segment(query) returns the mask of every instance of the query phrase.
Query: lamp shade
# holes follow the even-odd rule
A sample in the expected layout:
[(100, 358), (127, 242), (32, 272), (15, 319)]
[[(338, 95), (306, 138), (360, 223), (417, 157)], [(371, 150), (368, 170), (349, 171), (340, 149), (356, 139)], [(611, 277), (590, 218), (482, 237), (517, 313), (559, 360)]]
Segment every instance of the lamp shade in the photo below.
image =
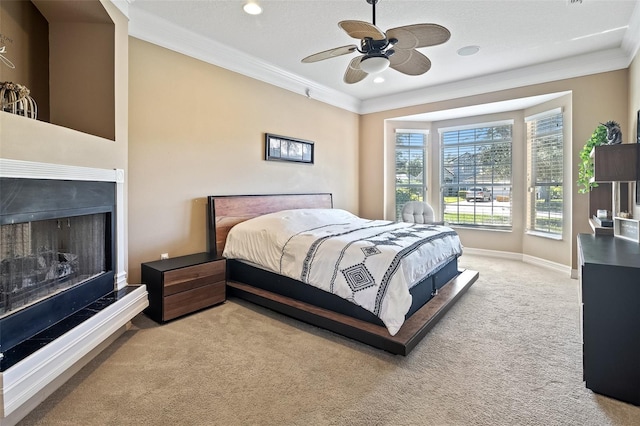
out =
[(360, 63), (360, 68), (364, 71), (369, 74), (373, 74), (381, 72), (388, 68), (390, 63), (388, 58), (384, 56), (366, 56)]

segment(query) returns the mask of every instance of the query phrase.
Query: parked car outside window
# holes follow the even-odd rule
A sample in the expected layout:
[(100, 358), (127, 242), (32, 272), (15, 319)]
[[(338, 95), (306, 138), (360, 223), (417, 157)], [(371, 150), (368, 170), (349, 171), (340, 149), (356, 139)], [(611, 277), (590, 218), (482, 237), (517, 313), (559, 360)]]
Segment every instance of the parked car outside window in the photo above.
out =
[(466, 195), (466, 201), (492, 201), (492, 196), (491, 192), (488, 188), (484, 187), (472, 187), (467, 190)]

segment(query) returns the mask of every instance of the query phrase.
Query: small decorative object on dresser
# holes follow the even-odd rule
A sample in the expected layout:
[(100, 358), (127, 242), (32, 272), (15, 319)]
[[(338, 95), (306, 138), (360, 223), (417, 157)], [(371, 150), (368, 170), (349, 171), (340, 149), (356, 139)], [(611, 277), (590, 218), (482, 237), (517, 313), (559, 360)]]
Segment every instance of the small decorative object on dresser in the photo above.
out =
[(161, 323), (210, 306), (224, 302), (226, 298), (226, 259), (209, 253), (200, 253), (145, 263), (141, 264), (142, 281), (147, 287), (149, 298), (149, 307), (145, 310), (146, 314), (154, 320)]
[(612, 121), (608, 121), (605, 123), (601, 123), (607, 130), (607, 142), (609, 145), (618, 144), (622, 143), (622, 134), (619, 123)]
[(640, 244), (640, 220), (628, 218), (616, 217), (614, 219), (614, 236), (630, 240)]
[(613, 220), (609, 217), (608, 212), (608, 210), (604, 209), (598, 209), (597, 211), (597, 215), (593, 215), (593, 220), (598, 226), (603, 227), (609, 228), (613, 227)]

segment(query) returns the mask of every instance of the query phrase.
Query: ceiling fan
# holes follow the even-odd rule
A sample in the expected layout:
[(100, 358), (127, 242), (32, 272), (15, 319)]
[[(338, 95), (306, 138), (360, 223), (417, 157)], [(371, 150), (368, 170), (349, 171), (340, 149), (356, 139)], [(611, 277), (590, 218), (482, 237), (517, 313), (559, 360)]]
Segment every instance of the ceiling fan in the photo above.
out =
[(362, 54), (352, 59), (347, 68), (343, 79), (345, 83), (350, 84), (356, 83), (362, 80), (369, 74), (378, 73), (389, 67), (404, 74), (416, 76), (426, 73), (431, 67), (431, 60), (415, 49), (441, 44), (449, 40), (451, 34), (448, 29), (440, 25), (428, 23), (408, 25), (390, 29), (386, 33), (375, 26), (375, 6), (379, 0), (365, 0), (373, 7), (373, 14), (372, 25), (366, 22), (354, 20), (341, 21), (337, 24), (350, 36), (360, 40), (360, 47), (354, 44), (335, 48), (313, 54), (302, 59), (302, 63), (311, 63), (351, 53), (357, 51)]

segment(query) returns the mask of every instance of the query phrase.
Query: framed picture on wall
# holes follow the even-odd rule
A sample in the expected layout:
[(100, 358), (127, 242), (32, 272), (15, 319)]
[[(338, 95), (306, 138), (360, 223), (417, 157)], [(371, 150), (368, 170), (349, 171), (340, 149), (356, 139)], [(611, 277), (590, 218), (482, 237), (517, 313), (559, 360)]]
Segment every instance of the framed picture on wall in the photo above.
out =
[(272, 161), (287, 161), (314, 164), (314, 142), (266, 133), (265, 136), (265, 159)]

